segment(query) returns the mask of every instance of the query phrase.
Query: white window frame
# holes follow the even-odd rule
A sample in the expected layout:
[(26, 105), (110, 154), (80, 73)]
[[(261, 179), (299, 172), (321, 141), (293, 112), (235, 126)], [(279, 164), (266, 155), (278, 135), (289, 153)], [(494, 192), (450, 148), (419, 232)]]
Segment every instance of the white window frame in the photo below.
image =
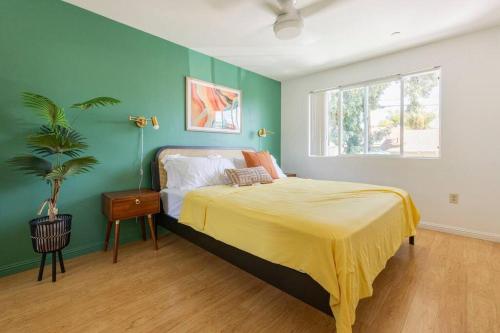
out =
[[(326, 157), (333, 158), (356, 158), (373, 157), (378, 158), (382, 157), (386, 158), (423, 159), (429, 159), (431, 160), (440, 159), (442, 155), (442, 74), (441, 66), (437, 66), (432, 68), (403, 74), (397, 74), (350, 84), (336, 86), (338, 87), (310, 91), (308, 95), (309, 104), (308, 143), (308, 156), (313, 157), (322, 158)], [(437, 156), (410, 156), (404, 154), (404, 77), (419, 75), (432, 72), (438, 72), (439, 97), (438, 95), (439, 115), (438, 114), (439, 123), (439, 136)], [(369, 86), (374, 84), (387, 82), (399, 80), (401, 89), (400, 98), (400, 154), (394, 155), (375, 153), (368, 153), (369, 147), (368, 133), (369, 129), (365, 117), (369, 117), (367, 100), (369, 97), (367, 91)], [(339, 94), (338, 102), (339, 118), (339, 136), (337, 144), (338, 148), (338, 155), (319, 155), (311, 154), (311, 105), (311, 96), (316, 93), (323, 92), (332, 92), (337, 90)], [(364, 113), (365, 121), (363, 142), (364, 146), (363, 153), (357, 154), (347, 154), (342, 152), (343, 128), (343, 108), (341, 108), (343, 96), (342, 92), (346, 89), (364, 87), (365, 91)]]

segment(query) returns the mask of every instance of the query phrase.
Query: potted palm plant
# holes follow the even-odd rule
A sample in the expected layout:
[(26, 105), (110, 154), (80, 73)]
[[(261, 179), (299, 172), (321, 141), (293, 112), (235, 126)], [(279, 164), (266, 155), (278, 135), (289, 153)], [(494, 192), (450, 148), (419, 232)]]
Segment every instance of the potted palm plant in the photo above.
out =
[[(70, 176), (88, 172), (98, 162), (94, 156), (80, 156), (88, 147), (83, 137), (74, 129), (70, 125), (66, 117), (65, 111), (48, 98), (34, 93), (25, 92), (22, 95), (25, 106), (34, 110), (45, 122), (36, 132), (27, 138), (27, 144), (32, 153), (14, 157), (7, 162), (13, 167), (28, 174), (39, 177), (50, 185), (50, 196), (42, 202), (37, 215), (41, 215), (47, 208), (47, 216), (36, 218), (29, 222), (34, 252), (42, 253), (42, 259), (38, 279), (42, 279), (46, 253), (52, 253), (52, 280), (55, 281), (55, 269), (56, 253), (58, 254), (62, 272), (64, 272), (61, 250), (69, 244), (71, 228), (72, 214), (58, 214), (58, 202), (62, 184)], [(83, 112), (94, 108), (116, 104), (121, 101), (110, 97), (99, 97), (80, 103), (73, 104), (71, 108)]]

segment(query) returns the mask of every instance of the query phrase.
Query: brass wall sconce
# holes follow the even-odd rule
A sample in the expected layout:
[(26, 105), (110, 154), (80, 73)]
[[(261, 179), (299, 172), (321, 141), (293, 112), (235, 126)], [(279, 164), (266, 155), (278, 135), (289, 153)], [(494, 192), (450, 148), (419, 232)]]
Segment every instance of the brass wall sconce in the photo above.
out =
[(262, 138), (262, 137), (266, 137), (266, 136), (274, 134), (274, 132), (270, 131), (265, 128), (262, 128), (257, 131), (257, 135)]
[(150, 122), (154, 129), (157, 130), (159, 129), (159, 124), (156, 116), (153, 116), (149, 119), (143, 116), (129, 116), (129, 121), (134, 121), (136, 125), (140, 128), (143, 128), (147, 126), (148, 122)]
[(140, 160), (139, 179), (139, 183), (138, 188), (140, 193), (144, 174), (143, 166), (144, 154), (144, 133), (143, 129), (150, 123), (155, 130), (159, 130), (159, 124), (158, 120), (156, 116), (152, 116), (151, 118), (147, 118), (144, 116), (132, 116), (130, 115), (128, 119), (130, 121), (135, 121), (136, 126), (140, 128)]

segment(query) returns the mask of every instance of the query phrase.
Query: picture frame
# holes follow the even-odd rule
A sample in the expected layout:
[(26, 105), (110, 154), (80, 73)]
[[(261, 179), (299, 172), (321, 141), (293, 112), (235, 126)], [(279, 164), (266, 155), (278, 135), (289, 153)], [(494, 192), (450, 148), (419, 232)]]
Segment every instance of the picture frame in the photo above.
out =
[(242, 94), (241, 90), (231, 88), (189, 77), (186, 77), (186, 129), (189, 131), (195, 131), (240, 134), (242, 126), (241, 119), (242, 103), (241, 105)]

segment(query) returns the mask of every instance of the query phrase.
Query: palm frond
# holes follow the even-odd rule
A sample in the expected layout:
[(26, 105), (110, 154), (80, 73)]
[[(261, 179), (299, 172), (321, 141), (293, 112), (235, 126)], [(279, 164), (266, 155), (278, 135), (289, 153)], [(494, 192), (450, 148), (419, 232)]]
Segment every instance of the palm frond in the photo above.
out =
[(72, 159), (65, 162), (60, 166), (53, 169), (46, 177), (49, 180), (58, 180), (63, 181), (67, 177), (73, 175), (89, 172), (98, 161), (92, 156), (86, 156)]
[(47, 121), (49, 125), (53, 128), (57, 126), (65, 127), (69, 127), (68, 123), (65, 116), (64, 110), (56, 105), (53, 101), (44, 96), (28, 92), (24, 92), (22, 95), (25, 106), (34, 109), (39, 116), (43, 119)]
[(28, 137), (27, 142), (33, 151), (43, 156), (47, 156), (60, 153), (70, 157), (77, 157), (82, 151), (88, 147), (84, 141), (82, 136), (72, 129), (56, 127), (55, 131), (43, 126), (38, 134)]
[(113, 105), (120, 103), (120, 101), (114, 98), (110, 97), (97, 97), (87, 101), (79, 103), (74, 104), (73, 103), (72, 108), (77, 108), (83, 110), (87, 110), (96, 107), (104, 106)]
[(24, 155), (22, 156), (18, 156), (10, 159), (6, 162), (14, 167), (14, 168), (27, 174), (31, 174), (45, 178), (52, 170), (52, 166), (51, 162), (33, 155)]

